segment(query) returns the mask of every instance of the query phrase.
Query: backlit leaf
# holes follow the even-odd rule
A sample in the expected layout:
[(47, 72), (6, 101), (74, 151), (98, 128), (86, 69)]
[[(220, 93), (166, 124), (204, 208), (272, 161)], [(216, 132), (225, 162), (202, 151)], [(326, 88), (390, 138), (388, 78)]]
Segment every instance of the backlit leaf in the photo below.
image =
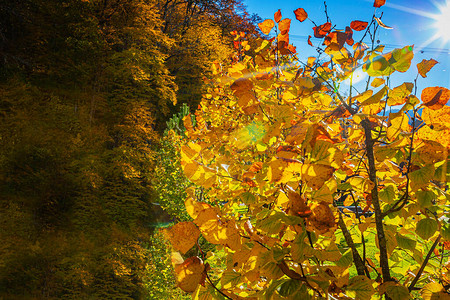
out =
[(416, 230), (417, 235), (419, 235), (422, 239), (426, 240), (433, 236), (436, 232), (438, 229), (438, 225), (436, 221), (436, 220), (430, 218), (426, 218), (421, 220), (417, 223)]
[(416, 247), (416, 241), (412, 239), (397, 233), (396, 236), (397, 243), (399, 247), (403, 249), (407, 249), (413, 251)]
[(450, 90), (446, 88), (437, 86), (435, 87), (428, 87), (422, 90), (421, 99), (423, 101), (423, 105), (433, 110), (436, 110), (442, 108), (447, 103), (450, 98)]
[(313, 27), (314, 33), (314, 37), (318, 38), (322, 38), (324, 37), (330, 32), (331, 28), (331, 23), (329, 22), (327, 22), (323, 24), (322, 25)]
[(200, 235), (200, 230), (196, 227), (194, 223), (190, 222), (182, 222), (176, 224), (169, 229), (168, 234), (168, 238), (174, 248), (184, 254), (193, 247), (196, 243)]
[(205, 267), (202, 260), (197, 257), (190, 257), (184, 261), (181, 265), (177, 265), (175, 268), (175, 272), (177, 276), (177, 284), (183, 291), (191, 293), (195, 291), (198, 285), (202, 283), (205, 279), (204, 271)]
[(308, 14), (306, 12), (303, 8), (299, 8), (295, 10), (294, 9), (294, 14), (295, 14), (297, 21), (298, 19), (301, 23), (302, 22), (308, 18)]
[(417, 65), (418, 72), (423, 78), (427, 77), (426, 74), (438, 63), (436, 60), (432, 59), (428, 60), (424, 59), (419, 63)]
[(346, 290), (349, 296), (354, 297), (354, 299), (360, 300), (364, 300), (371, 299), (371, 297), (375, 292), (375, 290), (372, 285), (372, 281), (364, 275), (359, 275), (354, 277), (349, 280), (349, 284), (346, 288)]
[(290, 29), (291, 20), (287, 18), (284, 19), (279, 22), (278, 27), (281, 35), (287, 35)]
[(275, 11), (274, 18), (275, 22), (276, 22), (278, 23), (281, 19), (282, 15), (280, 9), (278, 9), (276, 13)]
[(368, 22), (362, 21), (352, 21), (350, 25), (351, 29), (352, 29), (356, 31), (360, 31), (366, 29), (368, 25)]
[(415, 191), (428, 185), (430, 180), (432, 179), (435, 171), (435, 169), (434, 165), (430, 164), (430, 165), (424, 167), (410, 173), (408, 175), (410, 179), (410, 185), (412, 190)]
[(267, 36), (275, 25), (274, 21), (270, 19), (266, 19), (266, 20), (258, 24), (258, 26), (262, 32), (263, 33)]
[(375, 0), (374, 3), (373, 7), (374, 6), (375, 7), (380, 7), (384, 5), (386, 1), (387, 0)]
[(391, 106), (404, 104), (407, 100), (409, 98), (407, 98), (411, 93), (414, 86), (413, 83), (406, 82), (401, 85), (397, 87), (396, 87), (389, 92), (388, 103)]
[(424, 300), (446, 300), (450, 299), (449, 295), (446, 292), (444, 288), (441, 284), (433, 282), (426, 284), (420, 291)]

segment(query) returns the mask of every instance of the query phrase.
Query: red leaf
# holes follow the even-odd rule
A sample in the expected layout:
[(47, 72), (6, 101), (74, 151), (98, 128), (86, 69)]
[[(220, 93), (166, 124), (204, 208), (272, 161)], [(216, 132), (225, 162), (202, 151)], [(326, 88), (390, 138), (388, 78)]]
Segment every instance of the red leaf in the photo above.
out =
[(318, 38), (322, 38), (328, 34), (330, 32), (331, 28), (331, 23), (329, 22), (327, 22), (323, 24), (322, 25), (313, 27), (314, 33), (314, 37)]
[(313, 46), (312, 42), (311, 41), (311, 37), (313, 36), (309, 35), (308, 40), (308, 45)]
[(278, 11), (274, 14), (274, 18), (275, 22), (279, 23), (278, 22), (281, 20), (282, 14), (281, 16), (281, 12), (279, 8)]
[(350, 25), (351, 28), (356, 31), (360, 31), (366, 29), (368, 25), (368, 22), (360, 21), (352, 21)]
[(301, 23), (302, 22), (308, 18), (308, 14), (306, 12), (303, 8), (299, 8), (295, 10), (294, 9), (294, 14), (295, 14), (297, 21), (298, 19)]
[(375, 7), (380, 7), (384, 5), (386, 1), (387, 0), (375, 0), (374, 3), (373, 7), (374, 6)]

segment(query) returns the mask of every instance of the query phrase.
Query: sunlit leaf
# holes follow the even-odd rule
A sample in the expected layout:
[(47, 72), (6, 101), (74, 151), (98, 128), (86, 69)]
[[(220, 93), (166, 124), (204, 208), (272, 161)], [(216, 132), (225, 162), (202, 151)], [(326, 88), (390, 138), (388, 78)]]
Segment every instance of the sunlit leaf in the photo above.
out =
[[(380, 26), (381, 27), (387, 29), (394, 29), (391, 27), (386, 25), (382, 22), (380, 18), (374, 17), (374, 18), (376, 21)], [(379, 0), (374, 0), (377, 1)], [(382, 1), (384, 0), (380, 0)]]
[(264, 22), (258, 24), (258, 26), (263, 33), (263, 34), (268, 35), (272, 29), (275, 25), (274, 21), (270, 19), (267, 19), (263, 21)]
[(187, 259), (181, 264), (175, 267), (175, 271), (177, 276), (177, 281), (178, 287), (180, 287), (183, 291), (191, 293), (195, 291), (198, 285), (202, 283), (205, 279), (204, 271), (205, 267), (202, 260), (197, 257), (191, 257)]
[(450, 299), (449, 295), (446, 292), (444, 288), (441, 284), (433, 282), (426, 284), (420, 291), (424, 300), (446, 300)]
[(193, 247), (196, 243), (200, 235), (200, 232), (193, 222), (182, 222), (176, 224), (169, 229), (167, 236), (168, 238), (174, 248), (184, 254)]
[(438, 229), (438, 225), (436, 221), (436, 220), (429, 218), (424, 218), (417, 223), (416, 230), (417, 235), (419, 235), (422, 239), (426, 240), (433, 236), (436, 232)]
[(406, 82), (401, 85), (397, 87), (396, 87), (389, 92), (389, 96), (387, 102), (389, 106), (401, 105), (402, 104), (406, 102), (408, 98), (407, 98), (411, 93), (414, 86), (413, 83)]
[(322, 38), (324, 37), (330, 32), (331, 28), (331, 23), (329, 22), (327, 22), (323, 24), (322, 25), (313, 27), (314, 33), (314, 37), (318, 38)]
[(294, 14), (295, 14), (297, 21), (298, 19), (301, 23), (302, 22), (308, 18), (308, 14), (306, 12), (303, 8), (299, 8), (295, 10), (294, 9)]
[(432, 179), (435, 171), (435, 169), (434, 165), (430, 164), (430, 165), (424, 167), (410, 173), (408, 175), (410, 179), (410, 185), (412, 190), (415, 191), (428, 185), (430, 180)]
[(282, 15), (280, 9), (278, 9), (276, 13), (275, 11), (274, 18), (275, 22), (278, 23), (281, 19)]
[(384, 5), (386, 1), (387, 0), (375, 0), (374, 3), (373, 7), (374, 6), (375, 7), (380, 7)]
[(422, 90), (421, 99), (423, 101), (423, 105), (424, 105), (429, 108), (435, 110), (442, 108), (447, 103), (450, 98), (450, 90), (446, 88), (437, 86), (435, 87), (428, 87)]
[(351, 29), (352, 29), (356, 31), (360, 31), (366, 29), (368, 25), (368, 22), (362, 21), (352, 21), (350, 25)]
[(436, 60), (432, 59), (428, 60), (424, 59), (419, 63), (417, 65), (418, 72), (423, 78), (427, 77), (426, 74), (438, 63)]
[(360, 275), (354, 277), (349, 280), (349, 284), (346, 288), (346, 290), (349, 296), (354, 297), (354, 299), (360, 300), (364, 300), (371, 299), (371, 297), (375, 292), (375, 290), (372, 285), (372, 281), (364, 275)]

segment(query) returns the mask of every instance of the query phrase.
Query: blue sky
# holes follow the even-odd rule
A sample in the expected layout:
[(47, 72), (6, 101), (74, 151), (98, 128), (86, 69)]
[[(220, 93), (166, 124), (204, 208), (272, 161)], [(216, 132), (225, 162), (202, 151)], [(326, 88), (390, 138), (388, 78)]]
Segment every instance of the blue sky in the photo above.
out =
[[(423, 59), (435, 58), (439, 63), (427, 74), (427, 78), (423, 79), (419, 76), (418, 83), (419, 90), (427, 86), (437, 86), (450, 87), (450, 41), (444, 42), (441, 37), (429, 43), (428, 42), (438, 31), (435, 26), (436, 21), (430, 17), (440, 13), (439, 7), (445, 6), (445, 0), (387, 0), (385, 5), (377, 9), (377, 17), (383, 12), (382, 20), (387, 25), (393, 27), (392, 31), (381, 28), (376, 38), (380, 40), (382, 45), (386, 45), (386, 51), (413, 44), (415, 48), (415, 54), (410, 71), (403, 73), (394, 72), (392, 80), (393, 85), (400, 84), (406, 81), (413, 82), (417, 73), (416, 64)], [(265, 0), (243, 0), (250, 14), (257, 13), (262, 19), (273, 18), (273, 14), (280, 8), (283, 17), (292, 19), (290, 34), (290, 41), (296, 46), (301, 58), (316, 55), (314, 49), (307, 45), (307, 37), (312, 34), (313, 25), (308, 19), (301, 23), (295, 19), (294, 10), (300, 7), (306, 10), (309, 17), (319, 25), (326, 22), (326, 17), (324, 11), (325, 7), (324, 2), (319, 0), (299, 1), (285, 0), (281, 1)], [(340, 29), (345, 29), (353, 20), (370, 21), (374, 11), (373, 0), (349, 0), (345, 1), (339, 0), (328, 0), (327, 5), (328, 14), (332, 23)], [(363, 32), (354, 32), (354, 41), (360, 40)], [(318, 40), (312, 39), (313, 43), (317, 46)], [(446, 30), (450, 31), (450, 24)]]

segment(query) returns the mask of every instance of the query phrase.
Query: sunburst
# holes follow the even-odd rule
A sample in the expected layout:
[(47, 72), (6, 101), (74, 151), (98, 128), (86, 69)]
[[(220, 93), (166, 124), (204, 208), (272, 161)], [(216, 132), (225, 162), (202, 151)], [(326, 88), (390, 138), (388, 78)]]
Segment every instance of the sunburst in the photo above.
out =
[(386, 6), (399, 10), (431, 19), (433, 23), (430, 27), (434, 29), (435, 33), (415, 49), (419, 51), (432, 43), (436, 41), (440, 41), (442, 48), (450, 39), (450, 0), (447, 0), (443, 3), (438, 3), (433, 1), (433, 3), (438, 10), (438, 12), (434, 13), (423, 11), (409, 7), (406, 7), (395, 4), (387, 3)]

